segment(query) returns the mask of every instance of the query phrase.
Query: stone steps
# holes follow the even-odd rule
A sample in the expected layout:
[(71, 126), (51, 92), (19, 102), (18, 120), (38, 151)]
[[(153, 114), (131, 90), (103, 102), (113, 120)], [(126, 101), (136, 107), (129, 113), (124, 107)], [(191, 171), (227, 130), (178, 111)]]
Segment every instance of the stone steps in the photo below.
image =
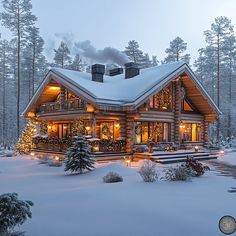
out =
[(185, 162), (187, 158), (188, 157), (192, 157), (197, 160), (203, 161), (204, 160), (217, 159), (218, 156), (216, 154), (212, 154), (208, 152), (197, 152), (199, 153), (193, 152), (180, 152), (168, 153), (162, 152), (164, 153), (135, 153), (133, 157), (134, 160), (149, 159), (158, 163), (163, 164), (168, 164), (172, 163)]

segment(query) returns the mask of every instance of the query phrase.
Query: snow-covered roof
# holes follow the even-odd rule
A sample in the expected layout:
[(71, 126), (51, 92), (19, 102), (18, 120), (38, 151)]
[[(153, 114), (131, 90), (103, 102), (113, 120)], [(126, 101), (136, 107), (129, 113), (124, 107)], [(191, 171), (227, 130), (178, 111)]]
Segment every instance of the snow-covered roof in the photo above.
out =
[(121, 74), (114, 76), (108, 76), (104, 75), (104, 81), (100, 82), (92, 81), (92, 77), (90, 73), (80, 72), (66, 69), (56, 68), (51, 69), (39, 87), (23, 113), (25, 116), (37, 99), (38, 99), (44, 88), (49, 83), (52, 78), (69, 89), (74, 93), (85, 98), (92, 103), (98, 106), (108, 105), (114, 107), (114, 106), (123, 108), (128, 107), (132, 109), (136, 108), (151, 96), (165, 87), (169, 82), (186, 72), (197, 88), (200, 90), (203, 97), (207, 100), (211, 107), (216, 113), (220, 114), (220, 111), (187, 64), (183, 62), (176, 62), (140, 70), (140, 74), (132, 78), (125, 79), (125, 74)]
[(75, 82), (81, 89), (85, 90), (93, 97), (99, 102), (105, 102), (107, 101), (119, 103), (129, 103), (134, 101), (151, 89), (154, 85), (159, 84), (162, 80), (185, 64), (184, 62), (177, 62), (154, 67), (140, 70), (140, 74), (134, 77), (126, 80), (124, 74), (113, 76), (104, 76), (104, 81), (103, 83), (92, 81), (92, 77), (91, 74), (64, 69), (56, 68), (52, 68), (51, 70), (58, 75), (59, 75)]

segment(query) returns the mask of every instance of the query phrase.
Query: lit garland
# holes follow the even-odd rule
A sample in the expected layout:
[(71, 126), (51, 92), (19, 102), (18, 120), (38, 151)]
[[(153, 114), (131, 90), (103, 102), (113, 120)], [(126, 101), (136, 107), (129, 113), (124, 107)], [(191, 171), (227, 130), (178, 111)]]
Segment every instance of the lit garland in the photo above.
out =
[(65, 145), (63, 144), (70, 146), (72, 144), (72, 140), (71, 137), (57, 138), (59, 137), (42, 137), (38, 136), (33, 138), (33, 143), (36, 144), (41, 144), (58, 145)]
[(93, 147), (98, 145), (99, 147), (99, 151), (104, 152), (114, 152), (125, 151), (125, 149), (126, 141), (122, 139), (120, 140), (115, 140), (115, 141), (107, 139), (101, 139), (103, 140), (89, 141), (89, 144)]
[(20, 154), (26, 154), (30, 153), (31, 150), (33, 146), (33, 137), (36, 133), (36, 126), (34, 122), (33, 121), (29, 121), (26, 126), (21, 135), (16, 146), (15, 151)]
[(40, 133), (43, 134), (47, 134), (48, 132), (48, 125), (45, 121), (41, 121), (40, 124)]

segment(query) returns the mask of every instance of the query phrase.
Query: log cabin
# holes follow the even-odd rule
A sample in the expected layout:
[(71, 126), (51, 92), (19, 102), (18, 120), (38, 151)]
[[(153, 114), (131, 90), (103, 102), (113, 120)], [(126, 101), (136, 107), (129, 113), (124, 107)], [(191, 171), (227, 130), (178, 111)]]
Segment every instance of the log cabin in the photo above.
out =
[(71, 143), (73, 136), (82, 133), (88, 139), (95, 154), (103, 153), (110, 155), (126, 153), (131, 155), (136, 148), (147, 144), (151, 137), (157, 147), (162, 144), (174, 145), (180, 148), (192, 147), (196, 145), (208, 146), (208, 125), (216, 121), (220, 111), (187, 64), (183, 62), (177, 62), (140, 70), (135, 63), (125, 63), (124, 68), (117, 68), (110, 70), (109, 75), (105, 75), (105, 66), (100, 64), (93, 65), (90, 73), (81, 72), (58, 68), (51, 68), (24, 111), (22, 116), (34, 120), (37, 126), (37, 134), (33, 139), (35, 152), (63, 154)]

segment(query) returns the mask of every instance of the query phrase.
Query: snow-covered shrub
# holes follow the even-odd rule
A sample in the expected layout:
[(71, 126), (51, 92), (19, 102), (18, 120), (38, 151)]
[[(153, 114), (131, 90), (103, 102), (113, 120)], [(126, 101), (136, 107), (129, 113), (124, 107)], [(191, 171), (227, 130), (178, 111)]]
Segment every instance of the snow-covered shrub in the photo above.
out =
[(0, 156), (3, 157), (10, 157), (14, 156), (14, 152), (10, 150), (0, 150)]
[(163, 177), (167, 180), (174, 181), (187, 181), (185, 180), (189, 179), (190, 175), (189, 170), (185, 165), (178, 165), (180, 166), (173, 167), (167, 168), (169, 169), (164, 170), (165, 174), (165, 177)]
[(133, 152), (136, 153), (143, 153), (148, 151), (148, 149), (147, 145), (134, 145), (133, 148)]
[(22, 225), (28, 218), (32, 218), (32, 214), (30, 208), (34, 204), (30, 201), (23, 201), (18, 199), (18, 194), (16, 193), (8, 193), (6, 194), (0, 195), (0, 235), (3, 236), (7, 235), (5, 236), (12, 235), (10, 236), (17, 235), (23, 235), (23, 233), (21, 232), (15, 232), (14, 229), (15, 226)]
[(62, 162), (58, 160), (56, 160), (52, 158), (50, 159), (49, 159), (47, 163), (49, 165), (47, 166), (54, 167), (58, 167), (62, 166)]
[(62, 161), (54, 159), (54, 158), (46, 156), (40, 156), (36, 157), (38, 158), (38, 163), (41, 164), (45, 164), (51, 167), (58, 167), (62, 166)]
[(108, 183), (123, 182), (123, 180), (122, 175), (121, 177), (118, 173), (114, 172), (110, 172), (103, 177), (103, 182)]
[(46, 156), (39, 156), (37, 157), (38, 159), (38, 163), (41, 164), (48, 164), (48, 163), (50, 159), (50, 157)]
[(14, 156), (14, 155), (13, 151), (9, 150), (7, 150), (4, 152), (6, 157), (10, 157)]
[(205, 171), (209, 170), (211, 169), (207, 166), (204, 166), (203, 164), (198, 161), (193, 159), (192, 157), (188, 157), (186, 161), (185, 166), (188, 170), (189, 171), (189, 175), (194, 176), (199, 176), (204, 175)]
[(144, 182), (154, 182), (158, 180), (159, 174), (156, 168), (156, 163), (151, 161), (152, 160), (145, 160), (140, 168), (140, 170), (138, 172), (142, 178)]
[(92, 155), (90, 151), (90, 147), (86, 139), (81, 135), (80, 136), (76, 136), (73, 141), (72, 146), (68, 149), (66, 153), (65, 166), (65, 171), (77, 172), (81, 173), (85, 170), (90, 171), (94, 168), (95, 160), (94, 155)]

